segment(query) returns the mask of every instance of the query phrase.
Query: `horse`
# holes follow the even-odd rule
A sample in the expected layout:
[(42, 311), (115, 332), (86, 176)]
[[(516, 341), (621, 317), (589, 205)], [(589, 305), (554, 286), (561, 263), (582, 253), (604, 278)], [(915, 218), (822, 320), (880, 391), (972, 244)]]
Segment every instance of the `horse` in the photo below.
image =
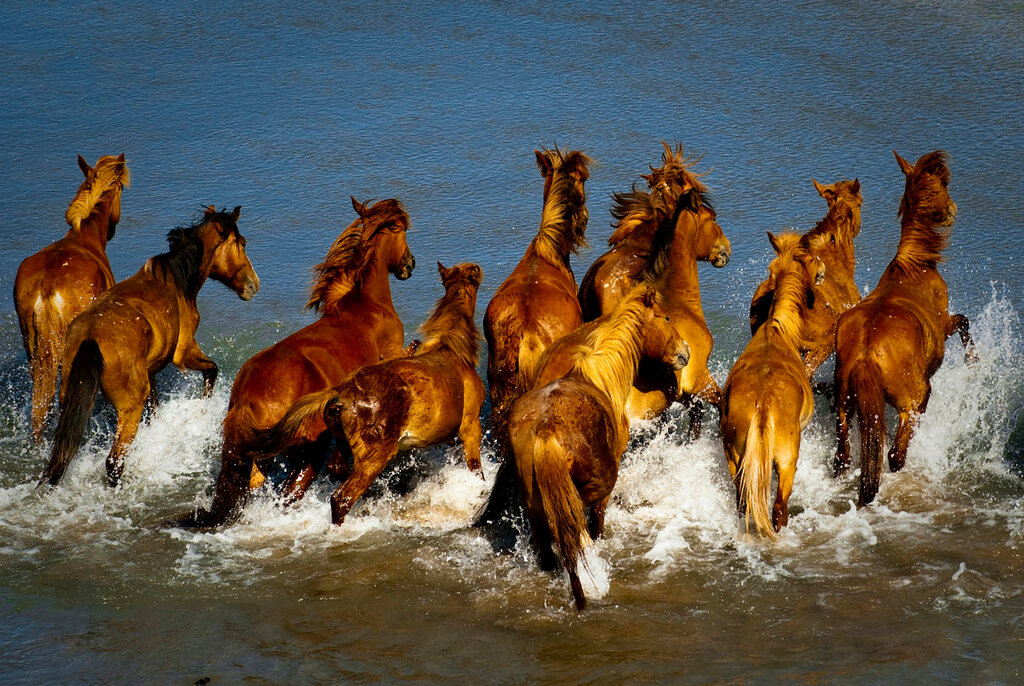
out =
[[(234, 381), (224, 422), (221, 466), (210, 510), (193, 512), (181, 518), (178, 524), (194, 527), (217, 527), (238, 513), (248, 492), (264, 482), (260, 465), (274, 456), (257, 449), (257, 432), (274, 426), (303, 395), (335, 386), (359, 367), (403, 354), (404, 328), (392, 302), (389, 273), (404, 281), (411, 276), (416, 264), (405, 237), (411, 221), (401, 203), (393, 198), (368, 205), (351, 198), (357, 217), (335, 240), (324, 261), (316, 266), (311, 295), (306, 307), (320, 313), (321, 318), (254, 355), (242, 365)], [(284, 489), (299, 498), (325, 462), (331, 438), (322, 420), (307, 435), (281, 450), (290, 466)]]
[[(275, 426), (264, 434), (264, 449), (272, 453), (294, 443), (301, 436), (308, 441), (316, 441), (320, 423), (326, 424), (341, 448), (327, 464), (327, 470), (344, 480), (331, 497), (332, 524), (341, 525), (350, 509), (399, 451), (430, 446), (459, 437), (468, 468), (483, 478), (480, 456), (482, 435), (480, 413), (486, 394), (476, 369), (480, 335), (474, 321), (476, 298), (483, 274), (478, 264), (461, 263), (449, 269), (438, 263), (438, 269), (445, 293), (426, 322), (421, 327), (422, 340), (413, 356), (395, 358), (360, 368), (338, 386), (302, 397)], [(350, 456), (353, 466), (350, 472), (347, 461)]]
[(590, 158), (580, 151), (535, 150), (537, 166), (545, 180), (540, 227), (521, 260), (497, 290), (488, 305), (484, 317), (484, 333), (488, 348), (487, 374), (491, 407), (492, 434), (497, 438), (500, 465), (491, 496), (474, 523), (477, 527), (496, 521), (515, 505), (514, 480), (504, 457), (507, 453), (506, 417), (511, 403), (529, 389), (528, 380), (535, 375), (537, 361), (547, 346), (583, 323), (574, 275), (568, 258), (586, 244), (585, 232), (589, 216), (585, 203), (585, 183), (589, 177)]
[[(835, 349), (835, 334), (839, 316), (862, 299), (854, 279), (855, 261), (853, 240), (860, 232), (861, 197), (859, 180), (844, 180), (825, 186), (812, 179), (813, 185), (828, 204), (827, 214), (813, 229), (802, 236), (803, 247), (820, 258), (827, 268), (826, 279), (816, 291), (814, 305), (807, 310), (804, 325), (804, 338), (800, 344), (807, 378), (812, 379), (816, 371)], [(751, 335), (768, 319), (774, 294), (768, 278), (755, 289), (750, 308)]]
[(210, 277), (234, 290), (242, 300), (249, 301), (259, 290), (259, 280), (245, 252), (246, 241), (237, 228), (240, 206), (229, 213), (210, 206), (197, 224), (168, 232), (169, 251), (149, 259), (136, 274), (108, 289), (69, 325), (64, 355), (58, 423), (48, 465), (40, 482), (57, 485), (78, 450), (99, 389), (117, 412), (117, 430), (106, 464), (108, 485), (118, 485), (123, 471), (125, 454), (137, 431), (146, 401), (153, 388), (155, 374), (172, 361), (180, 370), (190, 369), (202, 372), (204, 397), (211, 395), (218, 372), (217, 365), (201, 351), (194, 337), (199, 321), (196, 298), (205, 281)]
[[(814, 407), (812, 391), (799, 351), (811, 304), (816, 299), (814, 289), (822, 284), (827, 272), (826, 264), (808, 249), (802, 237), (792, 232), (776, 236), (768, 232), (769, 240), (777, 255), (769, 267), (768, 285), (773, 295), (768, 315), (735, 363), (727, 379), (722, 395), (720, 430), (731, 476), (736, 488), (738, 506), (744, 514), (748, 529), (751, 518), (757, 530), (771, 537), (788, 523), (788, 501), (792, 491), (802, 430), (810, 420)], [(773, 468), (779, 479), (770, 517), (768, 511)]]
[[(716, 219), (716, 214), (707, 197), (707, 188), (690, 169), (697, 159), (686, 159), (681, 145), (671, 150), (666, 144), (662, 168), (653, 169), (649, 179), (651, 192), (635, 191), (617, 196), (613, 215), (622, 217), (620, 227), (630, 223), (652, 223), (656, 226), (643, 267), (633, 279), (653, 281), (658, 294), (658, 301), (679, 334), (690, 345), (691, 361), (685, 368), (672, 371), (661, 366), (642, 365), (627, 404), (627, 413), (632, 419), (657, 416), (678, 398), (689, 404), (691, 438), (696, 439), (700, 434), (702, 410), (699, 400), (717, 407), (720, 399), (720, 390), (707, 366), (714, 341), (702, 313), (697, 260), (706, 260), (716, 267), (727, 266), (731, 253), (731, 247)], [(604, 298), (602, 308), (611, 306), (611, 298)], [(612, 291), (595, 284), (594, 289)], [(581, 301), (588, 299), (581, 291)]]
[(906, 180), (898, 215), (901, 219), (901, 235), (896, 255), (881, 276), (875, 289), (860, 303), (843, 314), (837, 328), (835, 391), (838, 443), (833, 469), (838, 476), (850, 466), (848, 414), (857, 412), (861, 439), (861, 469), (858, 505), (863, 506), (873, 501), (878, 491), (886, 432), (885, 405), (892, 405), (898, 413), (898, 428), (888, 456), (890, 471), (899, 471), (904, 465), (908, 446), (920, 416), (926, 409), (931, 390), (930, 379), (943, 362), (946, 338), (958, 331), (969, 363), (977, 359), (966, 315), (948, 313), (948, 288), (938, 270), (958, 209), (948, 193), (950, 175), (947, 152), (939, 150), (924, 154), (913, 165), (893, 151)]
[(80, 154), (78, 164), (85, 178), (64, 215), (70, 228), (64, 237), (24, 260), (20, 265), (14, 282), (14, 300), (33, 383), (31, 419), (32, 435), (37, 444), (40, 440), (55, 397), (60, 360), (64, 349), (68, 324), (102, 293), (114, 285), (115, 281), (105, 250), (108, 241), (113, 238), (120, 218), (122, 190), (129, 187), (130, 177), (123, 153), (118, 156), (102, 156), (92, 168)]
[(518, 264), (496, 291), (485, 312), (484, 331), (489, 351), (487, 371), (495, 434), (503, 434), (504, 418), (511, 403), (529, 388), (525, 381), (533, 374), (537, 359), (549, 344), (582, 324), (582, 316), (576, 294), (576, 281), (568, 259), (585, 245), (585, 232), (589, 216), (585, 203), (585, 183), (589, 177), (590, 158), (580, 151), (535, 150), (537, 164), (545, 181), (542, 216), (538, 232)]
[[(625, 406), (641, 357), (645, 332), (656, 315), (653, 308), (655, 293), (649, 286), (632, 290), (607, 320), (602, 321), (574, 351), (571, 372), (522, 395), (511, 405), (508, 422), (509, 440), (520, 500), (526, 510), (532, 537), (543, 570), (557, 570), (559, 557), (568, 574), (576, 609), (582, 611), (588, 603), (580, 581), (578, 565), (586, 566), (584, 551), (603, 531), (605, 511), (617, 478), (619, 461), (627, 446), (630, 425)], [(677, 364), (684, 364), (687, 354), (684, 341), (675, 335), (673, 348)], [(558, 550), (557, 557), (552, 550), (552, 543)]]

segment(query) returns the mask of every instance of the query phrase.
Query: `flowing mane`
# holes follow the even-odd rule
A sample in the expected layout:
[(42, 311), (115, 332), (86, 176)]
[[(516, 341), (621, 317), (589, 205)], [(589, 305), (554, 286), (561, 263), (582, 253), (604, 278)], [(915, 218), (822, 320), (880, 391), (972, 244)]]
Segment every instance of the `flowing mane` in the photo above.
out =
[(314, 281), (306, 308), (322, 313), (359, 286), (368, 268), (373, 262), (375, 243), (374, 238), (385, 230), (403, 230), (409, 227), (409, 218), (400, 202), (394, 198), (378, 202), (370, 207), (346, 228), (333, 243), (323, 262), (314, 267)]
[(200, 231), (212, 222), (217, 222), (231, 233), (240, 236), (239, 231), (230, 211), (224, 210), (218, 212), (207, 210), (202, 218), (191, 226), (172, 229), (166, 236), (169, 248), (168, 252), (154, 256), (147, 261), (145, 269), (159, 279), (173, 282), (183, 293), (194, 299), (202, 285), (204, 276), (201, 272), (204, 246)]
[(674, 206), (680, 197), (687, 191), (692, 189), (697, 194), (688, 197), (687, 201), (694, 206), (690, 209), (697, 210), (702, 205), (713, 211), (707, 188), (699, 179), (703, 175), (692, 172), (691, 167), (702, 159), (701, 155), (686, 160), (682, 144), (677, 144), (674, 149), (663, 141), (664, 151), (662, 155), (662, 166), (658, 168), (651, 167), (651, 174), (642, 176), (648, 183), (652, 193), (661, 194), (666, 205)]
[(948, 245), (951, 229), (940, 230), (935, 227), (944, 223), (946, 216), (945, 192), (938, 192), (940, 183), (943, 190), (949, 181), (948, 154), (940, 150), (925, 154), (916, 164), (912, 173), (908, 176), (898, 215), (902, 220), (901, 238), (893, 265), (906, 272), (922, 268), (933, 268), (943, 259), (942, 252)]
[(101, 157), (80, 187), (69, 205), (65, 215), (67, 223), (74, 229), (80, 228), (82, 222), (90, 216), (104, 195), (112, 191), (128, 188), (130, 183), (130, 175), (123, 156), (108, 156)]
[(642, 285), (635, 288), (618, 306), (607, 322), (594, 330), (573, 357), (574, 371), (608, 396), (617, 416), (624, 416), (626, 402), (641, 354), (643, 332), (654, 294), (648, 285)]
[(763, 326), (767, 334), (775, 333), (791, 341), (797, 347), (801, 346), (803, 334), (802, 329), (807, 306), (802, 263), (811, 257), (799, 234), (789, 232), (775, 236), (774, 243), (778, 254), (769, 266), (769, 270), (775, 282), (775, 294), (768, 321)]
[(418, 348), (417, 355), (442, 347), (450, 348), (466, 365), (475, 368), (478, 361), (480, 333), (473, 320), (473, 308), (467, 313), (461, 300), (464, 296), (462, 289), (448, 289), (438, 301), (431, 316), (418, 328), (424, 339)]
[(590, 158), (582, 152), (572, 151), (566, 154), (557, 149), (545, 150), (541, 154), (546, 157), (552, 169), (552, 177), (542, 213), (541, 223), (533, 245), (539, 255), (553, 264), (563, 264), (570, 253), (576, 253), (579, 248), (586, 245), (585, 232), (589, 217), (585, 202), (584, 182), (589, 178)]

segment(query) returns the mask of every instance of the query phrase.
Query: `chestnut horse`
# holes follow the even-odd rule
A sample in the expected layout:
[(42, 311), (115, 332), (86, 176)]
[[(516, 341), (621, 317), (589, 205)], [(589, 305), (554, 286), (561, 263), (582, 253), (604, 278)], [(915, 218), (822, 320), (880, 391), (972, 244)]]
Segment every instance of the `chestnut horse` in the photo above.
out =
[(218, 370), (217, 365), (201, 351), (194, 337), (199, 321), (196, 298), (207, 277), (223, 283), (248, 302), (259, 290), (259, 282), (245, 251), (246, 241), (237, 228), (240, 206), (229, 212), (209, 207), (200, 222), (190, 227), (174, 229), (168, 234), (169, 252), (151, 258), (136, 274), (108, 289), (69, 325), (64, 355), (59, 418), (48, 467), (40, 482), (58, 483), (78, 449), (99, 389), (117, 412), (117, 431), (106, 464), (108, 484), (115, 485), (120, 481), (126, 451), (133, 440), (157, 372), (171, 362), (181, 369), (202, 371), (205, 397), (211, 394)]
[[(483, 274), (479, 266), (468, 262), (449, 268), (437, 263), (445, 293), (426, 322), (419, 328), (423, 338), (414, 354), (362, 367), (338, 386), (302, 397), (262, 439), (267, 452), (278, 452), (301, 437), (312, 442), (317, 437), (310, 425), (326, 424), (340, 446), (326, 468), (345, 481), (331, 496), (332, 523), (339, 526), (355, 503), (400, 450), (426, 447), (460, 438), (467, 466), (483, 478), (480, 458), (481, 434), (480, 412), (486, 394), (476, 369), (480, 335), (474, 322), (476, 298)], [(354, 466), (350, 472), (347, 465), (349, 455)]]
[(967, 316), (948, 314), (948, 289), (937, 268), (949, 239), (950, 231), (958, 209), (948, 194), (949, 172), (946, 153), (938, 150), (921, 156), (913, 166), (893, 151), (907, 181), (898, 214), (902, 217), (900, 242), (896, 253), (871, 294), (841, 317), (837, 331), (835, 380), (838, 444), (834, 466), (837, 474), (850, 467), (848, 414), (858, 413), (861, 441), (861, 469), (858, 506), (866, 505), (875, 498), (879, 485), (886, 430), (885, 403), (896, 408), (899, 419), (894, 443), (887, 455), (891, 472), (900, 470), (905, 462), (907, 448), (921, 414), (925, 411), (931, 391), (930, 378), (943, 362), (946, 338), (958, 331), (970, 362), (975, 357)]
[[(843, 312), (862, 300), (854, 279), (855, 263), (853, 238), (859, 235), (861, 198), (859, 180), (839, 181), (830, 185), (822, 185), (812, 179), (812, 183), (828, 205), (827, 215), (812, 230), (802, 236), (803, 247), (822, 260), (827, 270), (825, 280), (817, 290), (813, 306), (808, 308), (804, 324), (804, 337), (800, 346), (808, 379), (812, 378), (818, 368), (835, 349), (835, 333), (839, 318)], [(750, 307), (750, 321), (752, 335), (768, 318), (774, 295), (770, 277), (757, 286)]]
[[(323, 263), (316, 266), (312, 295), (307, 306), (321, 313), (321, 318), (253, 356), (243, 365), (235, 378), (223, 427), (222, 465), (210, 511), (197, 512), (180, 521), (185, 526), (216, 527), (238, 512), (249, 489), (263, 482), (257, 462), (272, 458), (256, 446), (258, 431), (274, 426), (299, 398), (309, 393), (334, 386), (358, 368), (402, 354), (404, 328), (392, 302), (389, 273), (404, 281), (411, 276), (416, 263), (405, 239), (410, 220), (400, 202), (391, 198), (368, 206), (351, 199), (358, 216), (333, 243)], [(320, 419), (313, 428), (282, 451), (291, 466), (285, 488), (300, 495), (320, 470), (327, 455), (331, 436)]]
[(699, 401), (718, 407), (721, 392), (707, 365), (714, 342), (702, 312), (697, 261), (706, 260), (716, 267), (726, 266), (732, 249), (716, 220), (716, 215), (707, 198), (707, 189), (689, 169), (693, 162), (684, 160), (681, 147), (675, 157), (667, 157), (664, 174), (654, 170), (651, 193), (633, 193), (622, 197), (619, 212), (624, 215), (653, 212), (658, 224), (641, 277), (653, 283), (658, 295), (658, 302), (679, 334), (690, 345), (691, 359), (685, 368), (673, 371), (665, 368), (642, 365), (627, 403), (627, 413), (632, 418), (657, 416), (678, 398), (689, 405), (691, 439), (699, 438), (703, 408)]
[(64, 348), (68, 324), (102, 293), (114, 285), (115, 281), (105, 250), (107, 242), (113, 237), (120, 218), (122, 190), (129, 186), (130, 177), (123, 153), (118, 156), (102, 156), (92, 168), (80, 154), (78, 164), (85, 178), (64, 216), (71, 228), (63, 238), (24, 260), (19, 267), (14, 286), (14, 299), (33, 382), (31, 422), (33, 439), (39, 442), (55, 396), (60, 361)]
[[(773, 294), (768, 315), (734, 365), (725, 384), (721, 406), (721, 434), (731, 475), (737, 489), (737, 504), (744, 513), (748, 528), (752, 518), (756, 529), (772, 538), (788, 521), (788, 501), (792, 491), (802, 432), (813, 414), (812, 390), (799, 353), (810, 303), (816, 298), (811, 289), (822, 283), (826, 275), (826, 267), (822, 260), (809, 251), (801, 236), (791, 232), (777, 237), (768, 232), (769, 241), (778, 255), (770, 265), (767, 283)], [(768, 511), (773, 466), (779, 480), (771, 516)]]
[[(605, 510), (616, 481), (620, 459), (627, 446), (630, 424), (624, 408), (642, 355), (644, 334), (654, 317), (654, 291), (643, 286), (634, 290), (573, 352), (573, 369), (566, 375), (519, 397), (510, 408), (508, 431), (520, 498), (527, 512), (533, 540), (543, 570), (557, 569), (559, 557), (568, 574), (577, 610), (584, 610), (587, 601), (579, 577), (578, 565), (586, 566), (584, 551), (603, 530)], [(677, 335), (670, 347), (679, 365), (686, 357), (685, 344)], [(552, 553), (552, 543), (558, 549), (558, 558)], [(586, 509), (593, 515), (588, 523)]]

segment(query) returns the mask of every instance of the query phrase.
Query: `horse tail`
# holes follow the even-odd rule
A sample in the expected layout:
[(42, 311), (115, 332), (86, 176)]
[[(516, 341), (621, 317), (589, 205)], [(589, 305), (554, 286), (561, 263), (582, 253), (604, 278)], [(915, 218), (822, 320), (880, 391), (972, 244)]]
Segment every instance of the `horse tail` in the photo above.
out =
[(744, 453), (738, 475), (740, 486), (739, 490), (745, 506), (745, 518), (749, 531), (749, 523), (752, 518), (756, 529), (772, 538), (776, 537), (769, 505), (772, 470), (772, 453), (775, 442), (775, 428), (772, 416), (763, 410), (756, 409), (748, 428)]
[(873, 501), (879, 488), (886, 430), (885, 421), (885, 401), (880, 372), (875, 363), (865, 360), (859, 360), (850, 372), (850, 390), (856, 397), (861, 446), (861, 473), (859, 495), (859, 505), (865, 505)]
[(323, 417), (324, 410), (338, 395), (337, 389), (330, 388), (306, 394), (296, 401), (276, 424), (268, 429), (253, 429), (250, 447), (264, 455), (272, 455), (281, 453), (304, 435), (313, 440), (317, 437), (312, 435), (312, 424)]
[(96, 340), (88, 339), (81, 343), (73, 358), (61, 404), (56, 431), (48, 465), (39, 483), (47, 482), (55, 486), (61, 479), (69, 464), (79, 449), (84, 431), (93, 410), (103, 370), (103, 357)]
[(516, 397), (528, 391), (533, 387), (539, 371), (538, 364), (546, 346), (536, 333), (526, 332), (519, 347), (518, 360), (517, 390)]
[(547, 522), (569, 577), (572, 594), (578, 611), (585, 609), (587, 601), (582, 588), (577, 566), (581, 563), (585, 565), (584, 549), (591, 544), (583, 502), (569, 472), (569, 460), (562, 447), (552, 438), (536, 438), (533, 459), (533, 476)]

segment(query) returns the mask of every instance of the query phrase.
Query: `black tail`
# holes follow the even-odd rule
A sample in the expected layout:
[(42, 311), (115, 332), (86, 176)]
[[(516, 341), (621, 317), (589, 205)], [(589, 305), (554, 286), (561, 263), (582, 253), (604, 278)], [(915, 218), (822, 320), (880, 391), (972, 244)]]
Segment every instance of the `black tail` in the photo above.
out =
[(69, 464), (79, 449), (84, 431), (93, 410), (103, 368), (103, 359), (98, 345), (94, 340), (88, 339), (81, 344), (72, 362), (64, 397), (60, 405), (59, 417), (48, 466), (39, 483), (47, 482), (55, 486), (61, 479)]

